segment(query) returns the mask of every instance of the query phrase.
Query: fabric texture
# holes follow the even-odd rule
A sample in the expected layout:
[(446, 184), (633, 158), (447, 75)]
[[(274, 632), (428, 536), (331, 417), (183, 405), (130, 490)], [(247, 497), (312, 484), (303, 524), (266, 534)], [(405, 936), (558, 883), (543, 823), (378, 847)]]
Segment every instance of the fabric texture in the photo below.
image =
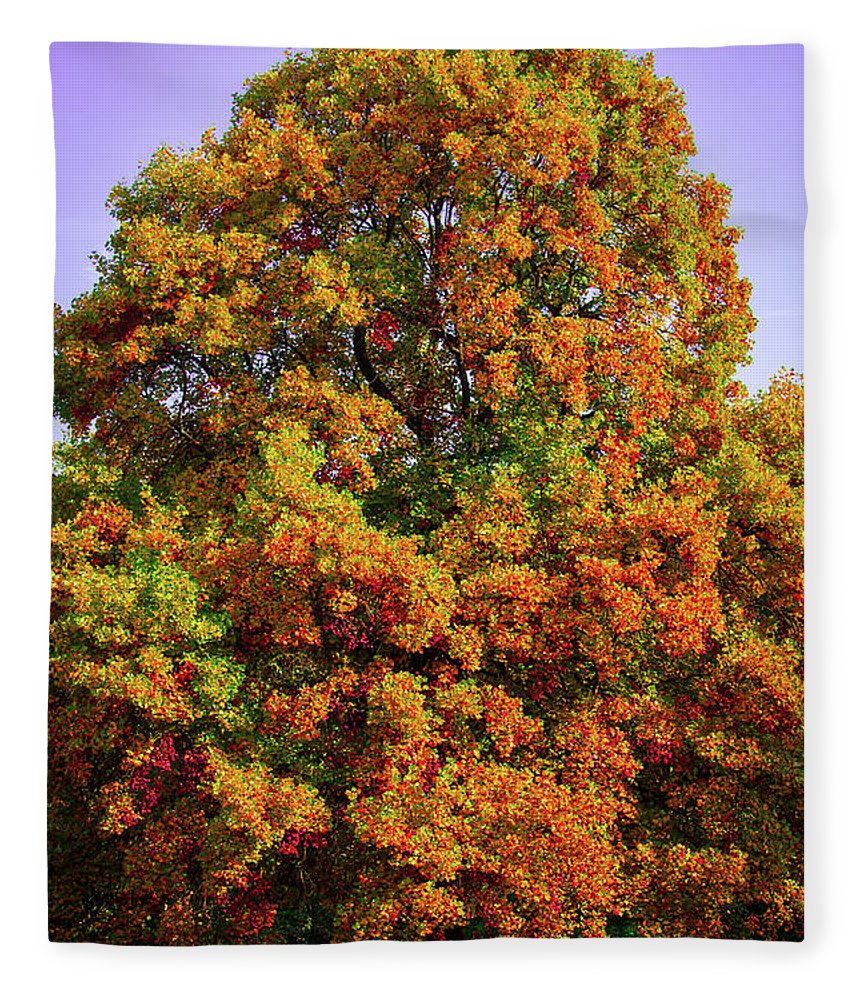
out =
[[(109, 196), (113, 231), (93, 285), (56, 309), (56, 426), (49, 729), (49, 933), (53, 940), (162, 945), (617, 936), (800, 940), (803, 935), (803, 390), (788, 326), (785, 368), (749, 387), (743, 374), (756, 353), (756, 273), (766, 294), (802, 257), (802, 174), (783, 162), (791, 241), (774, 257), (745, 259), (729, 186), (695, 160), (694, 108), (653, 56), (598, 50), (491, 51), (324, 50), (283, 56), (236, 96), (231, 121), (184, 152), (163, 147)], [(71, 112), (60, 67), (102, 58), (107, 49), (54, 47), (58, 140)], [(759, 58), (800, 74), (799, 48), (762, 48)], [(781, 342), (766, 308), (760, 325), (772, 356)], [(791, 98), (777, 131), (802, 121), (802, 102)], [(175, 58), (150, 45), (127, 58)], [(165, 135), (179, 109), (163, 107)], [(108, 53), (121, 76), (122, 46)]]

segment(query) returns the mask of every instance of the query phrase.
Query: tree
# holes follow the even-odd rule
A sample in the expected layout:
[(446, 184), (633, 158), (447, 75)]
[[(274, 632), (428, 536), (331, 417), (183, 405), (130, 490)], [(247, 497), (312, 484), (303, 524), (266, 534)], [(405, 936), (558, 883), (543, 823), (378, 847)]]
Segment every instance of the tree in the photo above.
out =
[(50, 733), (51, 934), (55, 939), (157, 944), (499, 936), (682, 935), (796, 938), (802, 935), (802, 395), (789, 374), (752, 400), (733, 375), (750, 351), (749, 285), (737, 275), (728, 189), (686, 167), (694, 148), (680, 93), (645, 60), (606, 51), (454, 52), (334, 50), (287, 58), (237, 97), (231, 129), (184, 155), (165, 149), (110, 200), (117, 223), (95, 288), (56, 316), (56, 411), (74, 430), (57, 457)]

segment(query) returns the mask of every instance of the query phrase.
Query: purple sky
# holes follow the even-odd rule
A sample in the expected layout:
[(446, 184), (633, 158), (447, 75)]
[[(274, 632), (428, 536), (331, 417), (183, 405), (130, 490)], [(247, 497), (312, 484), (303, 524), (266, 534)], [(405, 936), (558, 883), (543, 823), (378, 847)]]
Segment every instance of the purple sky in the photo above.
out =
[(782, 366), (803, 371), (803, 233), (806, 214), (803, 141), (803, 47), (798, 44), (715, 48), (655, 49), (655, 69), (659, 76), (670, 76), (686, 95), (688, 116), (699, 152), (690, 164), (701, 173), (712, 173), (733, 190), (731, 221), (746, 231), (737, 251), (741, 273), (750, 279), (753, 287), (752, 308), (758, 321), (752, 365), (739, 374), (752, 389), (766, 385), (771, 375)]
[[(741, 270), (753, 283), (753, 310), (758, 320), (753, 365), (739, 373), (751, 388), (762, 387), (780, 366), (803, 369), (803, 231), (806, 208), (803, 178), (803, 49), (798, 44), (717, 48), (655, 49), (656, 72), (671, 77), (686, 94), (688, 115), (699, 151), (692, 166), (727, 183), (733, 192), (732, 221), (746, 230), (738, 251)], [(111, 187), (120, 180), (130, 180), (161, 144), (186, 149), (197, 145), (203, 131), (212, 125), (220, 132), (228, 123), (232, 94), (242, 89), (245, 80), (282, 59), (283, 49), (77, 42), (52, 44), (51, 54), (57, 171), (57, 250), (55, 298), (63, 307), (93, 284), (96, 275), (88, 253), (102, 248), (114, 225), (103, 206)]]

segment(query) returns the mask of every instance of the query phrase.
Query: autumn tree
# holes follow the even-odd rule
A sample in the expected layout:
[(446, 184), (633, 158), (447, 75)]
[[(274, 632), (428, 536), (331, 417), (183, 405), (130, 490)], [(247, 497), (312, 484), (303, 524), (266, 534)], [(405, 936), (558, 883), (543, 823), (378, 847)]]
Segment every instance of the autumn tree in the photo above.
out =
[(694, 147), (679, 91), (646, 60), (606, 51), (457, 52), (336, 50), (286, 58), (237, 97), (231, 127), (185, 154), (163, 149), (110, 202), (117, 223), (94, 288), (56, 316), (56, 412), (73, 430), (56, 461), (50, 727), (50, 921), (54, 939), (159, 944), (594, 935), (796, 938), (802, 935), (802, 395), (789, 375), (752, 399), (734, 376), (750, 352), (749, 286), (737, 273), (727, 188), (686, 166)]

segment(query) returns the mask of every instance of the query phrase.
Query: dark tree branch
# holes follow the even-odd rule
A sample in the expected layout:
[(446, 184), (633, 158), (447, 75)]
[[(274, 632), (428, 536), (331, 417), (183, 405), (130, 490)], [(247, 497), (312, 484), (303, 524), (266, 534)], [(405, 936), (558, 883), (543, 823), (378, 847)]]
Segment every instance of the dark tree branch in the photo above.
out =
[(457, 336), (443, 336), (443, 342), (450, 351), (454, 359), (460, 386), (461, 404), (461, 415), (465, 420), (469, 419), (471, 408), (471, 393), (468, 375), (463, 358), (462, 347)]
[(408, 427), (415, 435), (421, 445), (431, 443), (426, 430), (421, 421), (402, 404), (396, 398), (391, 390), (378, 373), (367, 355), (366, 328), (360, 324), (353, 328), (352, 339), (353, 352), (358, 366), (369, 387), (375, 394), (388, 401), (393, 407), (404, 419)]

